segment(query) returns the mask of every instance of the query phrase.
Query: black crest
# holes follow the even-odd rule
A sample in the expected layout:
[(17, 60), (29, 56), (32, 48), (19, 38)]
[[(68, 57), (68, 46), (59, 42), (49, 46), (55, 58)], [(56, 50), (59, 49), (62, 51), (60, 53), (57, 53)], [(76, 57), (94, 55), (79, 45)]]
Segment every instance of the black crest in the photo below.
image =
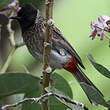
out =
[(37, 14), (37, 9), (30, 3), (25, 3), (22, 8), (18, 11), (17, 15), (18, 16), (14, 18), (17, 19), (19, 22), (21, 26), (22, 30), (26, 30), (33, 25), (34, 25)]

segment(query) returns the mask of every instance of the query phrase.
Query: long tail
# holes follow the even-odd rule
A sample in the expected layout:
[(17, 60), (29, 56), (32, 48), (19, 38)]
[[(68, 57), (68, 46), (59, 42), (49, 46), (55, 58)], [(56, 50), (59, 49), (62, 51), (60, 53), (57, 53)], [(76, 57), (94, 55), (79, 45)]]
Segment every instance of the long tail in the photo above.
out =
[[(75, 72), (71, 74), (73, 74), (73, 75), (79, 83), (82, 82), (83, 82), (89, 85), (95, 87), (93, 88), (98, 89), (96, 90), (100, 92), (99, 93), (103, 96), (103, 95), (100, 91), (89, 79), (79, 67), (77, 65), (77, 68)], [(89, 97), (86, 93), (86, 91), (82, 88), (87, 96), (90, 102), (93, 104), (97, 105), (97, 103), (89, 98)]]
[[(99, 92), (103, 97), (103, 95), (94, 84), (89, 80), (89, 79), (79, 67), (74, 59), (72, 59), (64, 66), (64, 70), (65, 69), (73, 74), (73, 75), (79, 83), (82, 82), (83, 82), (95, 88), (95, 90), (96, 88), (98, 92), (99, 91)], [(97, 105), (97, 103), (91, 99), (83, 88), (82, 88), (87, 96), (89, 100), (92, 104)]]

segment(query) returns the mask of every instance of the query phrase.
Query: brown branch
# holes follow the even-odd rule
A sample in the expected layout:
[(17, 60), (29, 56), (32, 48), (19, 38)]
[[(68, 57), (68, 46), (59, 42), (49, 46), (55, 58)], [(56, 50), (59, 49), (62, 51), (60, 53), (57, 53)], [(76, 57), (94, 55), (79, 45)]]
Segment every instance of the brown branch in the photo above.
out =
[(15, 48), (13, 47), (10, 52), (8, 57), (5, 63), (2, 68), (1, 73), (5, 73), (9, 65), (13, 55), (15, 51)]
[[(22, 46), (25, 44), (23, 42), (17, 43), (15, 41), (14, 36), (14, 32), (11, 28), (11, 24), (12, 20), (10, 18), (7, 26), (7, 30), (8, 29), (10, 36), (9, 37), (9, 41), (11, 46), (11, 50), (6, 61), (1, 70), (0, 73), (5, 73), (8, 68), (9, 65), (11, 60), (14, 53), (17, 48)], [(18, 7), (15, 7), (15, 10), (12, 11), (10, 16), (16, 15), (15, 14), (17, 11)], [(14, 0), (16, 1), (16, 4), (18, 4), (18, 0)]]
[(60, 99), (66, 102), (67, 103), (68, 103), (79, 106), (85, 110), (89, 110), (85, 105), (76, 101), (62, 95), (56, 93), (50, 92), (47, 93), (37, 98), (26, 98), (14, 104), (8, 104), (1, 107), (1, 110), (5, 110), (11, 107), (17, 107), (19, 105), (29, 101), (38, 103), (39, 102), (44, 101), (50, 96), (55, 96)]
[[(7, 69), (9, 65), (13, 55), (15, 51), (18, 47), (24, 46), (24, 42), (19, 42), (21, 43), (16, 43), (15, 46), (12, 46), (11, 50), (5, 63), (2, 68), (1, 72), (0, 73), (2, 73), (6, 72)], [(11, 42), (13, 42), (12, 40)]]
[[(9, 65), (11, 60), (14, 53), (17, 48), (23, 46), (24, 44), (24, 42), (16, 43), (15, 44), (14, 36), (14, 32), (11, 28), (11, 24), (12, 20), (10, 19), (8, 24), (7, 27), (10, 34), (9, 41), (10, 41), (11, 49), (11, 50), (7, 59), (1, 70), (1, 73), (7, 72), (6, 71)], [(13, 13), (13, 11), (11, 15), (12, 17)]]
[[(11, 28), (11, 24), (12, 20), (10, 19), (8, 24), (7, 27), (10, 34), (9, 40), (10, 42), (11, 47), (12, 47), (8, 57), (5, 63), (2, 68), (1, 73), (7, 72), (6, 71), (9, 65), (11, 60), (14, 53), (17, 48), (23, 46), (24, 44), (24, 42), (16, 43), (15, 44), (14, 36), (14, 32)], [(13, 13), (12, 12), (12, 14), (13, 14)]]
[[(50, 66), (50, 59), (51, 45), (52, 34), (49, 24), (48, 24), (51, 19), (52, 19), (53, 9), (53, 4), (54, 0), (45, 0), (46, 10), (46, 20), (47, 24), (46, 25), (46, 31), (45, 38), (44, 47), (43, 62), (44, 66), (43, 67), (43, 87), (42, 94), (48, 93), (45, 91), (45, 88), (49, 86), (50, 76), (50, 75), (52, 71), (51, 67)], [(48, 101), (48, 99), (46, 100), (42, 103), (43, 110), (49, 110)]]

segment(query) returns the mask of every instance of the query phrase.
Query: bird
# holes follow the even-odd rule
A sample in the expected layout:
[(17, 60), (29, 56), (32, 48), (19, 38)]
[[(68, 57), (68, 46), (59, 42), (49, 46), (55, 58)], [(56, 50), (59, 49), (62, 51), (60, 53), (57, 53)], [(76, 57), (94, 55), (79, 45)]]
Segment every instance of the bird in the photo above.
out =
[[(19, 22), (22, 33), (23, 40), (25, 43), (30, 53), (35, 59), (39, 59), (42, 63), (43, 61), (43, 57), (44, 43), (46, 28), (46, 20), (43, 16), (41, 12), (34, 6), (30, 3), (25, 3), (17, 13), (17, 15), (15, 16), (11, 16), (10, 19), (15, 19)], [(52, 44), (50, 55), (50, 65), (53, 71), (57, 69), (64, 69), (71, 73), (76, 79), (79, 83), (83, 82), (91, 86), (97, 90), (101, 95), (102, 97), (103, 95), (100, 91), (89, 79), (82, 70), (81, 67), (84, 69), (85, 69), (85, 66), (83, 64), (81, 59), (77, 53), (71, 45), (66, 39), (61, 32), (56, 26), (52, 26), (54, 27), (51, 27), (52, 35)], [(97, 104), (97, 102), (96, 102), (92, 99), (91, 98), (83, 88), (82, 88), (89, 100), (91, 104)]]

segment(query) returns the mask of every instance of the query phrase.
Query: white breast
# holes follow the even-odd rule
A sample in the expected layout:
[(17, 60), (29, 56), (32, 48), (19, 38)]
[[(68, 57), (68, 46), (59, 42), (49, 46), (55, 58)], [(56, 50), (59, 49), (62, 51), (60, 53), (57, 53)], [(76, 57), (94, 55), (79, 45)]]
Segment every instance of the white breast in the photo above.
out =
[[(53, 70), (54, 69), (59, 69), (63, 68), (64, 64), (68, 62), (70, 59), (71, 57), (72, 59), (72, 56), (66, 52), (65, 51), (64, 49), (59, 49), (60, 51), (60, 53), (56, 52), (58, 51), (52, 50), (51, 51), (50, 60), (50, 64)], [(43, 61), (43, 55), (40, 53), (36, 52), (32, 53), (34, 52), (31, 52), (33, 56), (37, 59), (39, 59), (42, 63)]]
[(68, 62), (70, 60), (71, 56), (68, 54), (67, 54), (62, 50), (61, 49), (60, 54), (57, 52), (53, 50), (51, 50), (51, 61), (50, 59), (51, 66), (55, 68), (56, 70), (56, 68), (59, 69), (63, 68), (64, 64)]

